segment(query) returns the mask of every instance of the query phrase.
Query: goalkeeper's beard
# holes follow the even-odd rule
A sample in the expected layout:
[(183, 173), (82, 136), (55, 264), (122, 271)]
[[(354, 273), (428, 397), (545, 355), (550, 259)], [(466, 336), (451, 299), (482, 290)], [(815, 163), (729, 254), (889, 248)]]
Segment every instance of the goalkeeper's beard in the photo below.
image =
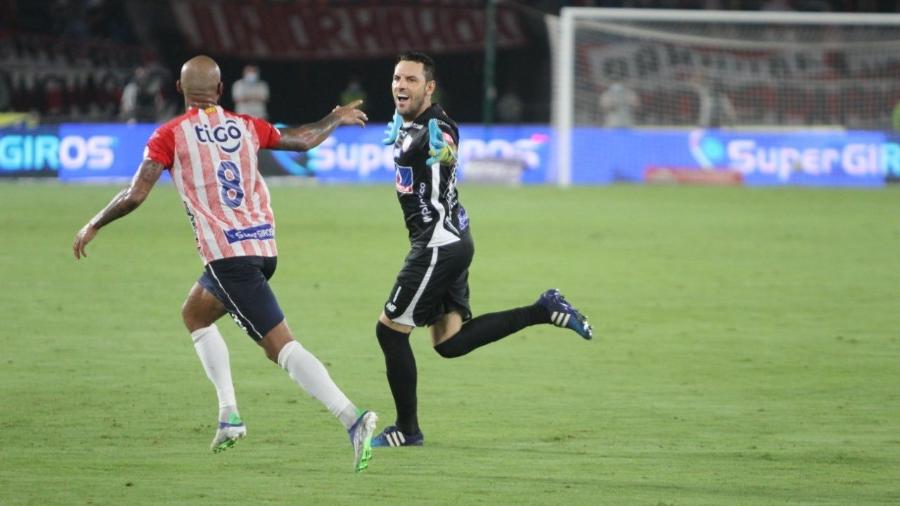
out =
[(405, 113), (401, 108), (400, 104), (396, 104), (398, 109), (406, 121), (411, 121), (418, 117), (426, 108), (426, 94), (421, 96), (416, 98), (417, 97), (410, 96), (407, 100)]

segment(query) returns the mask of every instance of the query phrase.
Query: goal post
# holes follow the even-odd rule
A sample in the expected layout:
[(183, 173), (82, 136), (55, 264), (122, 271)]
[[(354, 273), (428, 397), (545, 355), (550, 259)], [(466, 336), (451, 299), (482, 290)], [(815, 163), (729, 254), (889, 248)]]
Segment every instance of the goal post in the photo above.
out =
[[(579, 182), (573, 169), (590, 170), (590, 134), (580, 130), (611, 129), (622, 131), (720, 129), (766, 131), (839, 130), (890, 131), (892, 109), (900, 98), (900, 14), (871, 14), (715, 11), (563, 7), (558, 22), (548, 23), (553, 61), (552, 120), (556, 145), (551, 176), (560, 187)], [(596, 156), (603, 156), (603, 146), (597, 146)]]

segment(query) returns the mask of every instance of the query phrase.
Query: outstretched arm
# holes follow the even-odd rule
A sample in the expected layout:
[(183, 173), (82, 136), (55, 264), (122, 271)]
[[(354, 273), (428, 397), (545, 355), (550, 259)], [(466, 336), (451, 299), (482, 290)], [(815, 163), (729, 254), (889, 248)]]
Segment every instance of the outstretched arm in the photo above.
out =
[(429, 150), (430, 158), (426, 160), (426, 164), (430, 166), (436, 163), (449, 166), (455, 164), (457, 160), (457, 149), (452, 136), (448, 133), (444, 132), (439, 125), (437, 119), (433, 118), (428, 122), (429, 136)]
[(117, 194), (108, 205), (83, 226), (76, 236), (73, 245), (73, 250), (76, 260), (86, 256), (85, 247), (94, 237), (100, 228), (113, 221), (128, 214), (138, 207), (145, 199), (159, 178), (165, 167), (158, 162), (146, 158), (141, 164), (130, 185)]
[(362, 104), (363, 100), (357, 100), (343, 106), (338, 106), (329, 114), (317, 122), (290, 128), (283, 128), (279, 129), (282, 136), (278, 144), (271, 149), (298, 151), (307, 151), (317, 146), (330, 136), (337, 126), (354, 124), (364, 126), (368, 119), (365, 113), (357, 108)]

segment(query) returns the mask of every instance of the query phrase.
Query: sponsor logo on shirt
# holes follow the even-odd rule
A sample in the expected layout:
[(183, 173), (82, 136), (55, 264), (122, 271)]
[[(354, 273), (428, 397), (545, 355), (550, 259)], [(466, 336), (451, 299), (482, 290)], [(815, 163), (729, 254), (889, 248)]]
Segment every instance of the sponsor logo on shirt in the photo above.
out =
[(458, 221), (460, 230), (466, 230), (469, 225), (469, 219), (467, 215), (466, 211), (463, 206), (459, 205), (457, 212)]
[(265, 224), (257, 226), (241, 229), (231, 229), (224, 232), (227, 240), (229, 244), (241, 241), (250, 240), (267, 240), (274, 239), (274, 227), (270, 224)]
[(396, 166), (396, 178), (395, 182), (397, 191), (402, 194), (409, 194), (413, 193), (413, 178), (412, 167), (408, 167)]
[(194, 129), (197, 140), (202, 143), (215, 143), (221, 149), (227, 153), (233, 153), (241, 147), (242, 130), (238, 127), (236, 119), (227, 119), (224, 124), (213, 127), (203, 124), (194, 125)]
[(418, 195), (418, 201), (423, 223), (429, 223), (434, 220), (431, 215), (431, 211), (429, 206), (426, 202), (425, 198), (427, 190), (427, 185), (423, 182), (419, 184)]

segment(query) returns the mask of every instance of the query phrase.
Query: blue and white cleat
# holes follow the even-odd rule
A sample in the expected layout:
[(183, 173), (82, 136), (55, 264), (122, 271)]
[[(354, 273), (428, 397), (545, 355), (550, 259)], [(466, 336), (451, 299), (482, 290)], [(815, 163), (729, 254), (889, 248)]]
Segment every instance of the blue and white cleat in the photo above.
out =
[(536, 303), (547, 309), (550, 315), (550, 323), (558, 327), (564, 328), (568, 328), (574, 331), (586, 340), (592, 339), (592, 328), (586, 317), (574, 308), (562, 295), (557, 289), (550, 289), (543, 293), (539, 298)]
[(220, 453), (234, 446), (237, 440), (245, 437), (247, 431), (243, 422), (237, 413), (231, 413), (228, 420), (219, 422), (217, 431), (210, 447), (214, 453)]
[(368, 411), (363, 411), (354, 424), (348, 429), (348, 433), (354, 452), (354, 472), (360, 472), (366, 469), (372, 457), (372, 438), (377, 422), (377, 416), (374, 412)]
[(423, 446), (424, 442), (424, 437), (422, 433), (418, 432), (414, 434), (407, 434), (403, 432), (397, 426), (388, 426), (379, 435), (372, 439), (372, 447), (389, 447), (412, 446)]

